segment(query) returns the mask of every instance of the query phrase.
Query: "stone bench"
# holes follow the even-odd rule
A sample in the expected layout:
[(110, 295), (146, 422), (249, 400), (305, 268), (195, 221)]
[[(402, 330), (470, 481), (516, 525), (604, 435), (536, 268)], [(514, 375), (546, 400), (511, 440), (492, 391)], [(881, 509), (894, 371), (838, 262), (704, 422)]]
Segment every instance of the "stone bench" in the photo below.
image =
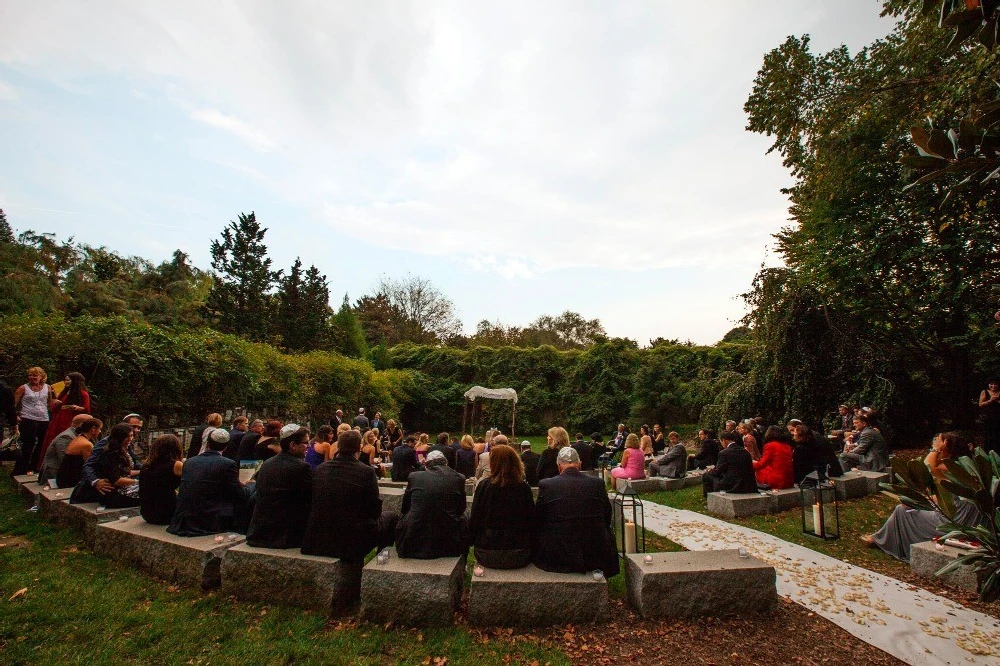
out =
[(792, 488), (769, 491), (774, 501), (772, 511), (776, 513), (801, 508), (801, 494), (799, 488), (795, 487)]
[(928, 541), (911, 545), (910, 552), (910, 564), (911, 572), (919, 576), (934, 579), (950, 586), (970, 592), (977, 593), (985, 578), (985, 574), (981, 573), (977, 574), (973, 570), (973, 566), (964, 566), (953, 572), (942, 577), (935, 576), (936, 572), (968, 552), (962, 549), (944, 545), (939, 548), (935, 542)]
[(738, 550), (727, 550), (661, 553), (651, 554), (652, 562), (646, 565), (641, 554), (630, 554), (625, 556), (625, 579), (629, 601), (643, 618), (686, 618), (704, 616), (716, 617), (731, 614), (755, 614), (773, 609), (777, 602), (775, 568), (753, 557), (739, 558)]
[(638, 494), (663, 491), (668, 490), (677, 490), (689, 487), (701, 485), (701, 475), (689, 475), (684, 477), (676, 479), (664, 477), (649, 477), (642, 479), (633, 480), (623, 479), (615, 479), (615, 486), (618, 492), (623, 492), (629, 485)]
[(19, 491), (24, 501), (26, 506), (36, 506), (39, 500), (38, 499), (39, 493), (48, 485), (44, 486), (34, 481), (19, 484)]
[(393, 481), (387, 478), (378, 478), (378, 484), (380, 488), (399, 488), (405, 490), (408, 484), (406, 481), (401, 482)]
[(21, 486), (27, 483), (37, 483), (37, 475), (32, 473), (30, 474), (24, 474), (10, 477), (14, 490), (19, 490)]
[(484, 576), (472, 576), (468, 605), (468, 621), (473, 626), (535, 627), (596, 622), (605, 618), (608, 606), (608, 583), (602, 578), (597, 581), (591, 573), (579, 574), (551, 573), (530, 565), (520, 569), (509, 570), (485, 569)]
[(39, 492), (37, 496), (39, 510), (39, 514), (43, 519), (52, 520), (52, 504), (55, 502), (68, 502), (73, 490), (72, 488), (64, 489), (54, 489), (46, 487)]
[(708, 494), (707, 509), (710, 514), (731, 519), (772, 513), (776, 510), (777, 504), (774, 496), (769, 493), (744, 493), (712, 492)]
[(332, 614), (341, 613), (359, 599), (362, 568), (360, 564), (348, 565), (335, 558), (302, 554), (298, 549), (274, 549), (253, 547), (245, 542), (226, 550), (221, 565), (222, 594), (253, 602), (285, 604)]
[(72, 529), (80, 535), (88, 547), (94, 547), (98, 524), (115, 521), (123, 517), (139, 516), (139, 507), (115, 509), (105, 509), (97, 503), (72, 504), (67, 502), (54, 502), (50, 504), (48, 519), (55, 524)]
[(884, 472), (860, 471), (859, 473), (866, 479), (868, 487), (868, 494), (873, 495), (881, 492), (880, 483), (891, 483), (891, 475), (889, 471)]
[(124, 522), (117, 521), (99, 524), (94, 544), (95, 553), (117, 561), (136, 566), (166, 581), (204, 589), (217, 588), (221, 582), (221, 567), (222, 559), (228, 549), (245, 541), (245, 536), (237, 535), (235, 540), (230, 540), (228, 535), (224, 535), (221, 543), (216, 541), (216, 535), (184, 537), (167, 533), (166, 526), (150, 525), (139, 517), (133, 517)]
[(408, 626), (450, 625), (460, 602), (466, 562), (466, 556), (441, 558), (430, 560), (400, 559), (394, 548), (390, 550), (390, 560), (385, 564), (378, 564), (377, 557), (364, 566), (361, 581), (361, 601), (360, 614), (362, 619), (381, 624), (388, 622)]
[(393, 511), (401, 513), (403, 499), (405, 492), (405, 488), (380, 486), (379, 491), (379, 495), (383, 502), (382, 507), (383, 511)]
[(864, 476), (862, 472), (852, 470), (839, 477), (831, 477), (836, 489), (837, 499), (840, 501), (862, 498), (869, 494), (869, 480)]

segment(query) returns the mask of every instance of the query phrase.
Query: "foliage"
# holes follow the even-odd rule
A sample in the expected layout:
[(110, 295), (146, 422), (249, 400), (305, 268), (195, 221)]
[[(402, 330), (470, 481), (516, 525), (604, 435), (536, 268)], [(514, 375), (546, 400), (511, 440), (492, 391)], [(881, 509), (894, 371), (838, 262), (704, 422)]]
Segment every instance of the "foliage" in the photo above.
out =
[(278, 306), (278, 316), (275, 323), (275, 327), (282, 337), (282, 346), (293, 351), (306, 351), (328, 347), (331, 335), (330, 329), (332, 312), (329, 303), (329, 288), (326, 277), (313, 265), (303, 273), (300, 259), (296, 258), (288, 273), (280, 279), (276, 298)]
[(567, 311), (557, 316), (543, 315), (525, 327), (509, 326), (500, 322), (480, 321), (475, 334), (467, 341), (467, 345), (478, 345), (492, 347), (512, 346), (529, 347), (549, 345), (559, 349), (584, 349), (598, 342), (606, 337), (606, 333), (599, 319), (587, 320), (578, 313)]
[(332, 323), (336, 333), (336, 348), (340, 353), (353, 358), (366, 358), (368, 354), (368, 344), (358, 318), (350, 305), (348, 298), (345, 294), (341, 307), (333, 318)]
[[(975, 572), (985, 574), (979, 593), (980, 601), (991, 602), (1000, 598), (1000, 532), (998, 526), (997, 488), (1000, 483), (1000, 454), (977, 448), (972, 456), (946, 461), (945, 480), (935, 480), (926, 465), (918, 459), (905, 461), (893, 459), (894, 483), (884, 485), (900, 497), (901, 503), (913, 509), (935, 511), (948, 520), (939, 530), (945, 532), (944, 539), (957, 538), (978, 542), (982, 547), (963, 553), (953, 562), (939, 570), (936, 575), (943, 576), (963, 566), (972, 566)], [(966, 526), (955, 521), (957, 506), (955, 497), (972, 503), (984, 519), (981, 525)]]
[(394, 318), (393, 322), (400, 340), (425, 343), (442, 342), (461, 333), (462, 326), (456, 315), (453, 302), (446, 297), (427, 279), (419, 276), (408, 276), (402, 279), (381, 278), (376, 288), (376, 298), (381, 297), (383, 303), (387, 303)]

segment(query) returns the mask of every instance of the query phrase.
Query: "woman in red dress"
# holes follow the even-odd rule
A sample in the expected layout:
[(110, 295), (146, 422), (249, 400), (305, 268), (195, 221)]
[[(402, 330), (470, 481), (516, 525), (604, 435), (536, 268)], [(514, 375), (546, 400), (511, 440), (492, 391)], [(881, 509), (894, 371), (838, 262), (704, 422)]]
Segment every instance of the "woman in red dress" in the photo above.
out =
[(72, 420), (77, 414), (84, 413), (89, 414), (91, 407), (89, 394), (86, 389), (86, 380), (80, 372), (70, 372), (66, 377), (63, 389), (55, 399), (51, 401), (49, 407), (51, 418), (43, 440), (39, 460), (39, 466), (51, 441), (58, 435), (70, 427)]
[(759, 460), (752, 462), (758, 484), (767, 484), (774, 490), (794, 487), (794, 477), (793, 450), (787, 433), (780, 428), (771, 425), (767, 430), (763, 438), (765, 442), (762, 455)]

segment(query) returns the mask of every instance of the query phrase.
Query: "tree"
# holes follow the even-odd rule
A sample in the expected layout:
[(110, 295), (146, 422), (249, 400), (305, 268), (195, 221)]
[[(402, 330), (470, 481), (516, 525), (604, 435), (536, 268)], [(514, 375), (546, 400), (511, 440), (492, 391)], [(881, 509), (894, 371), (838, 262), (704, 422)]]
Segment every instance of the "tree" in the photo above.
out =
[(368, 354), (368, 344), (366, 340), (364, 331), (350, 304), (348, 296), (345, 294), (341, 307), (333, 317), (333, 324), (335, 339), (335, 347), (341, 354), (354, 358), (366, 358)]
[(527, 326), (524, 332), (524, 337), (538, 344), (550, 344), (559, 349), (582, 349), (590, 346), (606, 337), (606, 333), (599, 319), (587, 320), (578, 313), (566, 311), (558, 316), (543, 315)]
[(263, 242), (267, 229), (260, 226), (255, 217), (255, 212), (248, 215), (240, 214), (237, 221), (231, 221), (223, 230), (220, 239), (212, 241), (210, 248), (214, 282), (206, 303), (206, 311), (214, 326), (220, 331), (236, 333), (254, 340), (263, 340), (268, 338), (269, 315), (273, 289), (282, 276), (282, 271), (271, 271), (272, 260), (267, 256), (267, 248)]
[(461, 333), (462, 325), (456, 315), (452, 301), (446, 297), (427, 279), (417, 276), (408, 276), (404, 279), (381, 278), (376, 288), (376, 297), (382, 296), (400, 318), (395, 323), (398, 338), (402, 340), (427, 343), (444, 341), (450, 337)]
[(355, 313), (362, 326), (368, 346), (384, 345), (390, 347), (403, 341), (401, 329), (398, 324), (403, 318), (402, 312), (393, 305), (386, 294), (376, 293), (375, 295), (362, 297), (355, 304)]
[(15, 243), (15, 236), (3, 210), (4, 209), (0, 209), (0, 243)]

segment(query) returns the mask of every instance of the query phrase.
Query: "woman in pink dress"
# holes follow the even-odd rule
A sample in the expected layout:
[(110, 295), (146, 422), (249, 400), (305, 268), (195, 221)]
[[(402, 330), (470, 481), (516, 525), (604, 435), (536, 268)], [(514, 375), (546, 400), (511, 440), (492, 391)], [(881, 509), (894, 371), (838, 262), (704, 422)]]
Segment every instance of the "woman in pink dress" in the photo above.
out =
[(90, 396), (86, 389), (86, 382), (84, 376), (78, 372), (70, 372), (66, 377), (63, 389), (56, 398), (50, 402), (49, 406), (51, 417), (42, 444), (38, 459), (39, 467), (44, 459), (44, 455), (51, 441), (70, 426), (74, 417), (78, 414), (84, 413), (89, 414), (91, 409)]
[(622, 459), (619, 467), (612, 469), (611, 473), (614, 478), (623, 479), (641, 479), (645, 478), (645, 458), (640, 447), (640, 441), (638, 437), (635, 433), (630, 433), (626, 439), (625, 447)]

